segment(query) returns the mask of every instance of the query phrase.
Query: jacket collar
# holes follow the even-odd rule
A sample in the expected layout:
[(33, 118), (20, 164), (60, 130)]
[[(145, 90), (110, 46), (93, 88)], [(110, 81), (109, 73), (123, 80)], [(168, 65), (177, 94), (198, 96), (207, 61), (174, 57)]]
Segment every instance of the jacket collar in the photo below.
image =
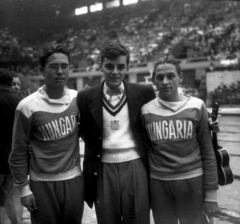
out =
[(128, 83), (124, 82), (127, 96), (128, 107), (129, 113), (130, 124), (132, 128), (137, 120), (137, 118), (140, 112), (141, 108), (143, 104), (143, 100), (140, 93), (138, 91), (135, 87), (135, 85), (132, 85)]

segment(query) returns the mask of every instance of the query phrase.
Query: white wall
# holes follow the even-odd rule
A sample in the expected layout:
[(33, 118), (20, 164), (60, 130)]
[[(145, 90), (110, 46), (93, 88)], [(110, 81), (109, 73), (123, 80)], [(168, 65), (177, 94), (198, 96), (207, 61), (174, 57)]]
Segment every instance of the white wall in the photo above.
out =
[(240, 70), (238, 71), (224, 71), (218, 72), (220, 71), (215, 72), (211, 72), (206, 74), (206, 82), (207, 92), (209, 93), (211, 92), (220, 85), (224, 85), (224, 84), (228, 86), (233, 82), (235, 82), (240, 81)]

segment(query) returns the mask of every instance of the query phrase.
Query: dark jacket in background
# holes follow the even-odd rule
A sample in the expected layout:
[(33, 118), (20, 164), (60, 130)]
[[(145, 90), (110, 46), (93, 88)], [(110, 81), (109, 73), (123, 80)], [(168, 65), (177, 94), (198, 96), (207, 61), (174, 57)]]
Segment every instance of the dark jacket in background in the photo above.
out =
[(17, 96), (12, 93), (11, 89), (4, 88), (0, 87), (0, 174), (9, 174), (10, 172), (9, 166), (8, 163), (8, 158), (10, 154), (11, 150), (12, 139), (12, 135), (14, 120), (15, 111), (17, 106), (21, 99)]

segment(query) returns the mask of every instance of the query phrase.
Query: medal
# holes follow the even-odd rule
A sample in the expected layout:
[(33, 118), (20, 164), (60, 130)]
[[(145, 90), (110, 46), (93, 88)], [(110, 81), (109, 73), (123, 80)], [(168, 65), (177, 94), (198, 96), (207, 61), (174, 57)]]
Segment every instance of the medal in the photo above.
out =
[(114, 130), (118, 130), (119, 128), (119, 120), (113, 120), (115, 121), (111, 121), (111, 129)]

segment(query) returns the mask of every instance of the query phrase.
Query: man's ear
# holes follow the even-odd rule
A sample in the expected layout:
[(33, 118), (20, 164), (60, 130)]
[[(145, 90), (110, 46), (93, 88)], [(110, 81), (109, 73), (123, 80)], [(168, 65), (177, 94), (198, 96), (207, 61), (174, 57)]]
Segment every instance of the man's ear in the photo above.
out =
[(155, 83), (155, 77), (152, 73), (151, 75), (151, 79), (150, 77), (152, 84), (153, 85), (155, 85), (156, 81)]
[(103, 64), (102, 64), (101, 60), (98, 61), (99, 69), (102, 73), (102, 68)]
[(156, 89), (157, 87), (156, 86), (156, 82), (152, 82), (152, 84)]
[(183, 72), (181, 72), (179, 73), (180, 83), (184, 80), (183, 79), (184, 76)]

